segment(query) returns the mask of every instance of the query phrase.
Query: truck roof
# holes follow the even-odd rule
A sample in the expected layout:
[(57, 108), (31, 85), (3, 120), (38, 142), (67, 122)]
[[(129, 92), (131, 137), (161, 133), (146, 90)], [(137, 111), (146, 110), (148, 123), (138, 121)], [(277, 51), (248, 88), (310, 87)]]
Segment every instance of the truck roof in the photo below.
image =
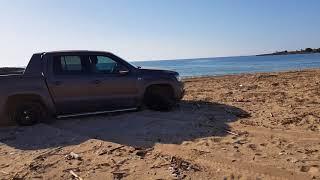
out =
[(59, 55), (72, 53), (79, 54), (85, 54), (83, 55), (90, 54), (94, 54), (92, 55), (101, 54), (109, 54), (115, 57), (124, 63), (131, 67), (135, 67), (126, 61), (115, 55), (114, 54), (107, 51), (101, 51), (83, 50), (60, 50), (58, 51), (52, 51), (36, 53), (32, 56), (27, 66), (25, 72), (24, 70), (24, 75), (37, 75), (42, 74), (43, 65), (42, 60), (42, 56), (47, 55), (45, 54), (53, 55), (53, 56), (58, 54)]
[(103, 51), (87, 50), (59, 50), (57, 51), (51, 51), (45, 52), (35, 53), (38, 54), (44, 54), (59, 53), (111, 53), (107, 51)]

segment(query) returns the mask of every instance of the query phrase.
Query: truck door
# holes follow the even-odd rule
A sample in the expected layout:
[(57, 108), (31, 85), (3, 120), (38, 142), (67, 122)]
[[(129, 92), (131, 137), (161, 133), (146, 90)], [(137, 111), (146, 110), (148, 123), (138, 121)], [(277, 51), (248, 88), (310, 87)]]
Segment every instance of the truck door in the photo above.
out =
[(93, 78), (96, 83), (95, 87), (90, 90), (94, 92), (96, 106), (101, 110), (108, 110), (123, 109), (132, 108), (137, 106), (138, 99), (137, 78), (135, 73), (131, 72), (128, 67), (127, 67), (112, 56), (111, 56), (105, 55), (92, 55), (89, 57), (91, 64), (91, 73)]
[(75, 113), (88, 112), (90, 107), (89, 105), (91, 98), (91, 93), (90, 89), (92, 84), (92, 80), (89, 75), (89, 61), (88, 56), (78, 55), (53, 55), (50, 59), (52, 60), (48, 67), (51, 71), (50, 75), (48, 77), (47, 81), (49, 89), (55, 103), (59, 115), (60, 114), (68, 114)]

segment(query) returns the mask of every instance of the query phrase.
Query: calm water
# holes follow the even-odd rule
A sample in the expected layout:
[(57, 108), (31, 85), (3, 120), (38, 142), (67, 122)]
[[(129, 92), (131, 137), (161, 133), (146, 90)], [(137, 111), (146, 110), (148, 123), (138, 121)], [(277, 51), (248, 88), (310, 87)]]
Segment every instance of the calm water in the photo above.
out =
[(132, 62), (132, 64), (146, 68), (156, 68), (172, 70), (179, 72), (181, 76), (204, 76), (215, 75), (236, 74), (243, 73), (266, 72), (280, 71), (293, 70), (298, 70), (308, 68), (313, 68), (320, 67), (320, 54), (306, 54), (302, 55), (294, 55), (272, 56), (253, 56), (231, 57), (213, 58), (197, 59), (175, 60), (149, 61)]

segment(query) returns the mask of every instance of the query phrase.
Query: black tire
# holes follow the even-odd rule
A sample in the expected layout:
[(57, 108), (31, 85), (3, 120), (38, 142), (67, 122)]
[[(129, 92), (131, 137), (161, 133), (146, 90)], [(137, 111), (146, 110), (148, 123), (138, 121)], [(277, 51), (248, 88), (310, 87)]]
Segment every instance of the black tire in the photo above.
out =
[(174, 100), (172, 92), (169, 89), (165, 88), (155, 88), (148, 90), (145, 95), (145, 105), (150, 109), (158, 111), (168, 111), (172, 110), (175, 104), (175, 100)]
[(41, 121), (46, 118), (46, 111), (44, 107), (41, 103), (35, 102), (24, 102), (26, 103), (22, 103), (16, 106), (11, 114), (14, 121), (18, 124), (22, 126), (30, 126), (40, 122)]

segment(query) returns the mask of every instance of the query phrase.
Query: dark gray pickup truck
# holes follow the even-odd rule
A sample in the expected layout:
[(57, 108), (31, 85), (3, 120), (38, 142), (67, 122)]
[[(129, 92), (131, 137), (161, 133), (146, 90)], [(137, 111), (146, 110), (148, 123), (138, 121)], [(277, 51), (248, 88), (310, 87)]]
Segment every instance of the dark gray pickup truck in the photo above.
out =
[(0, 75), (0, 119), (2, 123), (6, 122), (14, 121), (21, 125), (30, 125), (47, 120), (47, 119), (69, 117), (123, 111), (136, 110), (143, 105), (155, 110), (170, 110), (176, 102), (182, 98), (184, 93), (183, 85), (177, 72), (162, 70), (155, 70), (138, 68), (109, 52), (93, 51), (57, 51), (53, 52), (37, 53), (33, 55), (28, 65), (22, 74), (12, 74)]

